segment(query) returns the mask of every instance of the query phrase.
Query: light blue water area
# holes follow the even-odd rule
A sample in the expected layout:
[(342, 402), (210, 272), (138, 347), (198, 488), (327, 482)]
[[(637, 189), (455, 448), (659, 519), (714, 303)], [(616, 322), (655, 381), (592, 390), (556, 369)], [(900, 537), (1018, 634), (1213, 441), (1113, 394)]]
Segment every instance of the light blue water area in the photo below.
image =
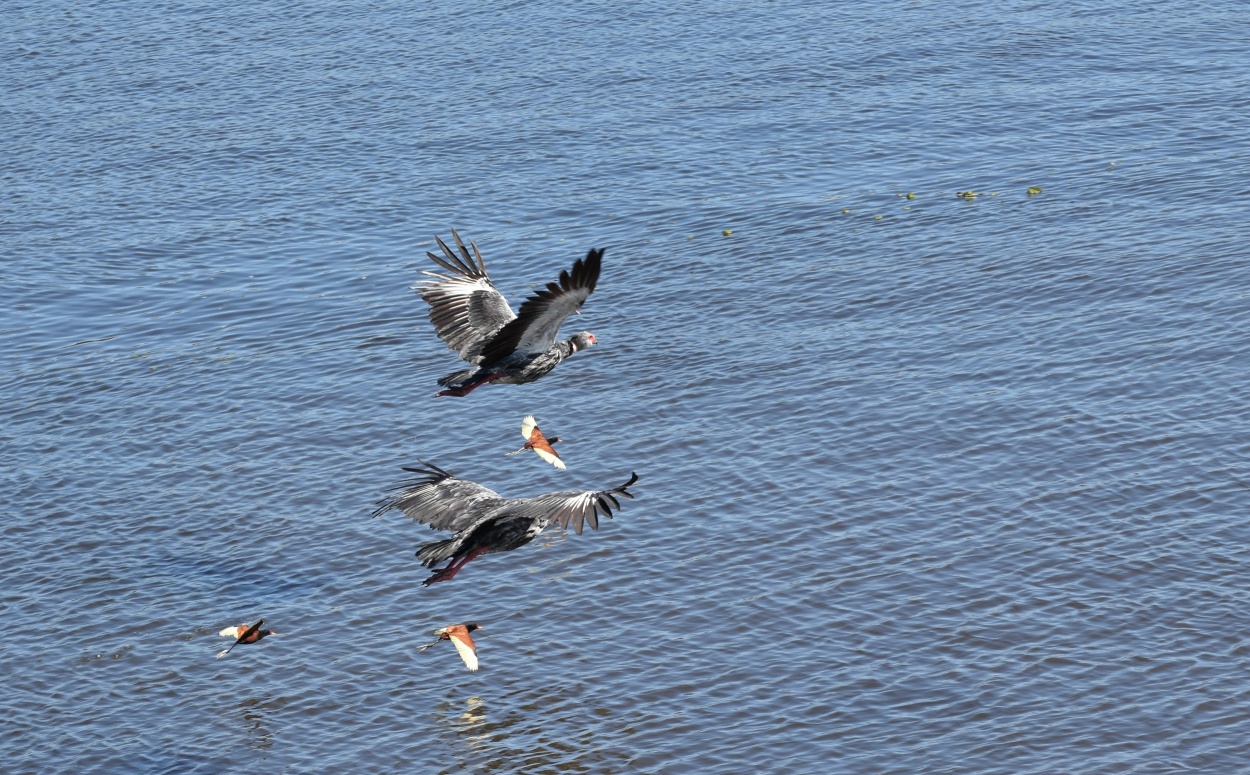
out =
[[(708, 772), (987, 773), (1236, 772), (1250, 755), (1247, 623), (1247, 243), (1250, 14), (1238, 3), (960, 3), (455, 4), (139, 3), (11, 3), (0, 36), (0, 464), (5, 672), (0, 750), (11, 772), (216, 772), (249, 764), (279, 772)], [(487, 385), (465, 398), (433, 398), (436, 378), (459, 367), (410, 288), (451, 226), (480, 247), (495, 283), (515, 305), (593, 247), (607, 247), (600, 284), (566, 332), (590, 329), (600, 341), (531, 386)], [(395, 513), (370, 520), (374, 504), (421, 457), (511, 497), (640, 481), (617, 518), (579, 536), (549, 530), (526, 548), (474, 560), (454, 581), (424, 588), (414, 549), (439, 536)], [(449, 646), (417, 652), (436, 626), (476, 620), (482, 671), (467, 673)], [(520, 418), (532, 412), (562, 443), (567, 473), (518, 455)], [(215, 661), (220, 628), (261, 618), (280, 634)]]

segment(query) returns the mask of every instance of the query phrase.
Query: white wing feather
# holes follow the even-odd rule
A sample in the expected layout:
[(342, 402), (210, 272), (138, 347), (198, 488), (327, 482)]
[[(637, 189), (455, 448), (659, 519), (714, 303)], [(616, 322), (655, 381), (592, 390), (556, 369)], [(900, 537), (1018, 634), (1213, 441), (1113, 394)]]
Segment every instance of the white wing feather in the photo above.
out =
[(566, 470), (566, 465), (562, 459), (556, 455), (544, 449), (534, 447), (533, 449), (540, 458), (551, 464), (556, 468), (562, 470)]
[(451, 635), (450, 639), (464, 662), (468, 670), (476, 672), (479, 668), (479, 663), (474, 649), (464, 642), (458, 637)]
[(534, 415), (528, 415), (523, 420), (521, 428), (521, 433), (524, 438), (528, 440), (537, 424)]

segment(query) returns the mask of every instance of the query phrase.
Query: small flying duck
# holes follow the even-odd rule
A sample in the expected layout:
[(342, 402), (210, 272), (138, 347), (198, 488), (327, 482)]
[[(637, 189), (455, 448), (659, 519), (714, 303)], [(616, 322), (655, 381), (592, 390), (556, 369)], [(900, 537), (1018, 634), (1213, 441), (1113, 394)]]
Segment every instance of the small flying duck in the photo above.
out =
[(576, 352), (593, 346), (598, 341), (590, 331), (581, 331), (565, 341), (556, 341), (563, 321), (578, 310), (595, 288), (600, 272), (603, 249), (592, 249), (557, 279), (527, 298), (516, 313), (490, 280), (478, 247), (471, 241), (472, 255), (454, 228), (455, 253), (440, 237), (435, 238), (444, 255), (427, 252), (427, 256), (445, 272), (423, 271), (430, 278), (412, 287), (429, 306), (429, 316), (439, 338), (473, 368), (448, 374), (437, 381), (444, 388), (435, 396), (464, 396), (486, 383), (521, 384), (532, 382), (551, 372), (561, 361)]
[(220, 659), (230, 652), (234, 647), (240, 644), (253, 644), (270, 635), (278, 635), (275, 631), (267, 629), (260, 629), (264, 623), (262, 619), (250, 626), (245, 624), (228, 627), (219, 632), (219, 636), (236, 638), (236, 642), (228, 648), (217, 653), (215, 658)]
[(539, 428), (534, 417), (530, 415), (523, 419), (521, 430), (522, 436), (527, 439), (526, 443), (518, 450), (506, 454), (515, 455), (531, 449), (542, 459), (560, 470), (566, 470), (566, 465), (552, 446), (564, 440), (557, 436), (546, 438)]
[(465, 624), (455, 624), (434, 630), (433, 634), (438, 636), (437, 640), (419, 647), (417, 651), (422, 652), (442, 641), (450, 640), (453, 644), (469, 671), (476, 671), (480, 668), (476, 652), (476, 645), (470, 636), (471, 632), (482, 629), (477, 623), (467, 623)]

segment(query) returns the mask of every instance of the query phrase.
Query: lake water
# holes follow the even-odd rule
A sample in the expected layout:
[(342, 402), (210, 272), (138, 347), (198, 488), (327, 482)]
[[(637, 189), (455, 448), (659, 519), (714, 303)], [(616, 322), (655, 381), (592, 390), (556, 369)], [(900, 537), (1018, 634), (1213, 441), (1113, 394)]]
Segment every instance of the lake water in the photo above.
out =
[[(1250, 207), (1250, 12), (1239, 2), (756, 3), (252, 3), (14, 1), (0, 33), (0, 461), (4, 639), (0, 749), (6, 772), (217, 773), (250, 765), (268, 772), (716, 773), (1232, 773), (1250, 768), (1250, 396), (1248, 214)], [(514, 304), (594, 247), (608, 248), (598, 289), (566, 331), (589, 328), (600, 342), (539, 382), (435, 399), (435, 378), (457, 367), (410, 288), (451, 226), (479, 244), (495, 282)], [(436, 535), (395, 513), (371, 520), (371, 508), (419, 457), (511, 496), (639, 482), (619, 517), (579, 537), (550, 531), (525, 549), (475, 560), (452, 582), (425, 588), (413, 550)], [(511, 451), (527, 413), (562, 437), (567, 473)], [(467, 673), (448, 645), (418, 654), (432, 628), (476, 620), (482, 672)], [(262, 618), (281, 634), (215, 661), (221, 627)]]

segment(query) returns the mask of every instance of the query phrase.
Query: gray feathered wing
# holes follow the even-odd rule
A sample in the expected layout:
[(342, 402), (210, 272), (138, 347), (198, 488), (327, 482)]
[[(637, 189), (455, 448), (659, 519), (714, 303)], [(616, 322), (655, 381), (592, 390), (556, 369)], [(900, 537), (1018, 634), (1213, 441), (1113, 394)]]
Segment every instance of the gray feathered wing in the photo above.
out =
[(419, 523), (428, 525), (434, 529), (457, 532), (471, 526), (486, 513), (502, 503), (504, 499), (496, 492), (476, 483), (456, 478), (451, 474), (423, 460), (425, 468), (405, 467), (404, 470), (418, 475), (399, 484), (396, 492), (380, 501), (372, 516), (377, 517), (391, 509), (398, 510)]
[(471, 242), (472, 256), (456, 231), (451, 230), (459, 255), (451, 250), (440, 238), (435, 237), (444, 255), (440, 256), (430, 252), (426, 255), (445, 270), (446, 274), (428, 271), (422, 273), (432, 278), (412, 287), (430, 307), (429, 316), (438, 336), (463, 360), (475, 364), (483, 363), (482, 350), (492, 337), (516, 317), (507, 301), (491, 282), (478, 247)]
[(637, 482), (638, 476), (633, 472), (630, 480), (618, 487), (599, 491), (572, 491), (554, 492), (523, 500), (518, 508), (509, 508), (509, 516), (544, 517), (550, 522), (566, 529), (571, 523), (576, 534), (582, 534), (584, 522), (597, 531), (599, 515), (611, 519), (614, 512), (622, 507), (617, 497), (634, 498), (626, 489)]
[(522, 304), (515, 318), (505, 323), (481, 348), (481, 363), (488, 364), (506, 357), (515, 352), (544, 353), (554, 344), (564, 321), (579, 309), (595, 288), (600, 272), (603, 249), (591, 249), (585, 259), (576, 260), (571, 270), (562, 271), (557, 282), (548, 283), (546, 288), (539, 290)]

